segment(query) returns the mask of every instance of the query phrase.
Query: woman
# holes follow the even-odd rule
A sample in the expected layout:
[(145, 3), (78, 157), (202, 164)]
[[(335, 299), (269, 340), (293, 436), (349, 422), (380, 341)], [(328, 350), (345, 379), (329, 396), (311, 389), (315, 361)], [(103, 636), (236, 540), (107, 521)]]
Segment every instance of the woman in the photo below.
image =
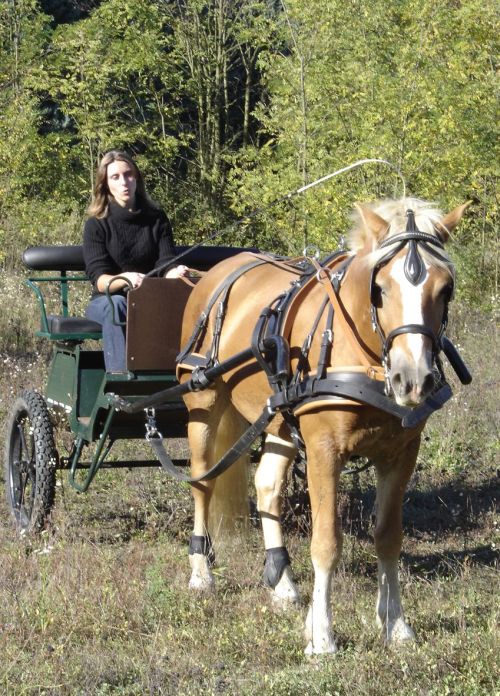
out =
[[(83, 248), (86, 270), (93, 286), (93, 294), (86, 311), (86, 317), (102, 325), (104, 355), (106, 372), (121, 372), (126, 370), (125, 327), (114, 324), (126, 320), (126, 299), (123, 288), (140, 286), (145, 274), (158, 267), (164, 267), (175, 254), (171, 225), (165, 213), (156, 207), (146, 193), (143, 178), (134, 160), (122, 151), (109, 151), (102, 159), (97, 170), (93, 198), (88, 211), (89, 217), (85, 224)], [(166, 277), (173, 278), (185, 275), (187, 271), (186, 266), (180, 265), (167, 271)], [(112, 303), (110, 303), (107, 291), (109, 291)]]

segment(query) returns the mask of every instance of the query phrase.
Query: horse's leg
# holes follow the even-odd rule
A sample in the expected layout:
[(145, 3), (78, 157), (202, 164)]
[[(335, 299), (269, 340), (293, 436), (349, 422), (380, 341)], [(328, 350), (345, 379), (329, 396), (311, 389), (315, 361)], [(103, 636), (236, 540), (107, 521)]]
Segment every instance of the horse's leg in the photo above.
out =
[[(222, 537), (231, 538), (248, 530), (249, 516), (248, 487), (248, 467), (250, 463), (250, 458), (248, 454), (244, 454), (228, 469), (215, 479), (213, 493), (210, 501), (208, 522), (211, 533), (218, 539)], [(219, 414), (216, 435), (213, 444), (213, 460), (214, 464), (230, 450), (236, 441), (248, 429), (248, 423), (239, 413), (228, 399), (224, 399), (224, 411)]]
[[(191, 477), (197, 477), (203, 474), (211, 467), (213, 458), (213, 447), (219, 414), (217, 406), (219, 401), (216, 389), (208, 389), (204, 391), (185, 395), (185, 401), (189, 411), (188, 437), (191, 456)], [(208, 529), (208, 522), (209, 506), (214, 486), (214, 480), (192, 484), (191, 489), (194, 502), (194, 525), (189, 547), (189, 558), (192, 572), (189, 584), (190, 589), (205, 591), (211, 591), (214, 587), (214, 579), (210, 567), (213, 563), (213, 551)]]
[(301, 418), (301, 427), (306, 446), (308, 461), (307, 469), (312, 521), (311, 557), (314, 570), (314, 584), (311, 603), (306, 620), (305, 636), (308, 643), (305, 651), (308, 655), (337, 652), (337, 647), (331, 630), (331, 609), (330, 604), (331, 584), (333, 572), (340, 558), (342, 549), (342, 532), (337, 511), (337, 498), (338, 482), (343, 459), (335, 450), (334, 443), (327, 432), (323, 438), (311, 417)]
[(374, 532), (375, 546), (378, 559), (378, 594), (376, 610), (377, 623), (382, 630), (386, 642), (401, 642), (415, 639), (414, 632), (405, 621), (401, 601), (398, 574), (398, 565), (402, 542), (402, 509), (404, 494), (414, 468), (421, 438), (416, 438), (390, 466), (377, 466), (377, 485), (376, 524)]
[(261, 518), (266, 554), (264, 573), (264, 581), (272, 590), (272, 597), (275, 602), (284, 606), (291, 603), (295, 604), (299, 602), (299, 593), (292, 576), (289, 557), (284, 543), (280, 519), (282, 500), (282, 489), (288, 469), (296, 453), (295, 447), (290, 443), (272, 435), (267, 434), (261, 459), (255, 475), (255, 483), (257, 494), (257, 503)]

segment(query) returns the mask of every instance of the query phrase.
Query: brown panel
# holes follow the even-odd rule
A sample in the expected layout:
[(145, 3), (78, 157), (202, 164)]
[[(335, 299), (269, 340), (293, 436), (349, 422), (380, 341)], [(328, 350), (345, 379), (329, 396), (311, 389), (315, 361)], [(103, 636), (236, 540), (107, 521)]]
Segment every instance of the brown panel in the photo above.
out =
[(139, 288), (128, 292), (127, 329), (127, 368), (132, 371), (141, 370), (166, 371), (175, 370), (175, 359), (180, 350), (180, 343), (183, 312), (192, 287), (179, 279), (145, 278)]

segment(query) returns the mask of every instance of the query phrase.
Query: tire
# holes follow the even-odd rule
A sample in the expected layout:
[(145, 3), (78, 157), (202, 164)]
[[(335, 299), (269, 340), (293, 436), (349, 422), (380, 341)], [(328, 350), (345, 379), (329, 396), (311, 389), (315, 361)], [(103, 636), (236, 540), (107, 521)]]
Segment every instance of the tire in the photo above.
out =
[(38, 392), (25, 390), (15, 402), (9, 418), (8, 425), (5, 458), (5, 485), (8, 505), (13, 515), (16, 525), (20, 531), (31, 532), (39, 532), (44, 528), (54, 502), (58, 454), (54, 443), (53, 428), (44, 398)]

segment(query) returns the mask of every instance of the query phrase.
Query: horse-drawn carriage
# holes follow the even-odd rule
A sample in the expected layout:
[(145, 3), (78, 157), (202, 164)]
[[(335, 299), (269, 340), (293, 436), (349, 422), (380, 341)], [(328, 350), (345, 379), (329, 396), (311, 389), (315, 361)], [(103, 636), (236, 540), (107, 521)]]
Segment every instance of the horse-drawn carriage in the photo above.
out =
[[(368, 457), (375, 467), (377, 479), (377, 519), (374, 533), (379, 572), (376, 617), (387, 642), (414, 638), (401, 606), (397, 567), (402, 540), (402, 503), (405, 489), (414, 468), (425, 420), (451, 397), (441, 358), (443, 352), (464, 384), (471, 380), (467, 369), (445, 333), (454, 284), (454, 266), (443, 248), (467, 206), (463, 204), (445, 216), (423, 201), (404, 199), (359, 209), (359, 221), (350, 238), (350, 251), (339, 251), (322, 258), (281, 259), (270, 255), (215, 249), (209, 262), (220, 260), (191, 290), (185, 288), (162, 299), (159, 283), (128, 293), (127, 374), (105, 374), (100, 352), (83, 350), (82, 340), (99, 337), (94, 324), (67, 316), (67, 274), (56, 278), (61, 284), (62, 316), (47, 316), (42, 302), (42, 334), (56, 343), (46, 398), (28, 391), (16, 402), (10, 421), (7, 454), (7, 491), (17, 522), (24, 529), (41, 525), (52, 503), (55, 469), (68, 468), (72, 484), (85, 491), (116, 438), (144, 436), (144, 426), (162, 466), (182, 479), (162, 446), (162, 439), (188, 432), (191, 458), (192, 489), (195, 507), (193, 535), (190, 542), (191, 588), (205, 590), (213, 588), (213, 546), (209, 531), (208, 511), (216, 498), (232, 492), (213, 484), (216, 476), (227, 471), (260, 435), (265, 438), (256, 475), (257, 502), (262, 522), (266, 552), (264, 579), (277, 602), (296, 603), (299, 599), (280, 525), (281, 492), (286, 474), (299, 449), (305, 452), (312, 521), (311, 553), (315, 576), (311, 604), (306, 622), (307, 653), (335, 652), (329, 601), (333, 572), (341, 553), (341, 533), (336, 506), (340, 473), (352, 456)], [(50, 411), (65, 412), (75, 441), (69, 457), (59, 458), (54, 448)], [(29, 252), (24, 259), (31, 268), (68, 271), (68, 261), (44, 249)], [(95, 442), (95, 452), (83, 484), (75, 481), (83, 446)], [(168, 315), (163, 335), (148, 336), (155, 302), (154, 329)], [(81, 252), (75, 250), (73, 269), (81, 268)]]
[[(103, 467), (124, 468), (159, 466), (158, 460), (108, 460), (111, 449), (116, 440), (145, 438), (145, 412), (130, 414), (115, 409), (113, 401), (117, 396), (133, 402), (176, 384), (175, 359), (179, 351), (182, 315), (193, 281), (146, 277), (142, 286), (128, 293), (127, 336), (127, 372), (106, 374), (102, 350), (88, 348), (89, 341), (101, 340), (101, 326), (94, 321), (70, 313), (71, 285), (89, 281), (85, 274), (82, 246), (29, 247), (23, 254), (23, 262), (28, 269), (42, 273), (28, 278), (27, 285), (35, 292), (40, 312), (40, 329), (35, 334), (53, 343), (53, 353), (44, 397), (34, 390), (25, 390), (13, 406), (8, 424), (5, 478), (8, 502), (20, 530), (35, 531), (42, 529), (54, 503), (57, 470), (67, 470), (70, 484), (80, 492), (87, 491), (98, 470)], [(187, 410), (180, 396), (167, 397), (154, 413), (157, 426), (166, 438), (186, 437)], [(190, 251), (181, 247), (179, 253), (188, 252), (185, 258), (193, 272), (203, 272), (242, 249), (227, 247), (205, 247)], [(63, 423), (72, 435), (72, 447), (66, 456), (60, 455), (55, 446), (54, 425)], [(49, 284), (58, 284), (59, 314), (48, 314), (46, 297)], [(91, 452), (90, 461), (82, 461), (83, 452)]]

